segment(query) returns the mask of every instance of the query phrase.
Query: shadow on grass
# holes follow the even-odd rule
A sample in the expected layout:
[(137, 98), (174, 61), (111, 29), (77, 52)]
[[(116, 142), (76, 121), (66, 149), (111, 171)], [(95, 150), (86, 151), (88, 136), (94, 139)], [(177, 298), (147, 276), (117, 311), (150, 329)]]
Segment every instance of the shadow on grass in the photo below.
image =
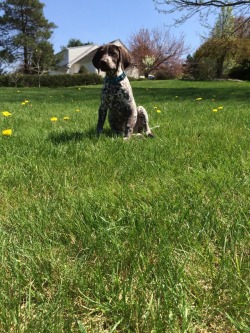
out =
[(159, 101), (164, 101), (176, 99), (177, 94), (182, 100), (188, 100), (198, 98), (196, 97), (201, 97), (205, 99), (210, 99), (215, 98), (221, 100), (232, 100), (249, 101), (250, 95), (250, 86), (248, 87), (244, 86), (237, 89), (234, 87), (223, 88), (219, 87), (212, 87), (210, 88), (188, 87), (183, 88), (179, 87), (173, 88), (151, 88), (147, 90), (139, 87), (133, 87), (134, 94), (139, 98), (156, 99)]
[(50, 141), (55, 145), (66, 144), (72, 142), (79, 142), (88, 139), (95, 141), (102, 137), (116, 138), (120, 136), (112, 131), (111, 129), (105, 129), (101, 135), (97, 135), (96, 132), (96, 128), (92, 128), (84, 132), (76, 131), (77, 132), (69, 131), (65, 130), (65, 131), (59, 133), (57, 132), (53, 132), (49, 134), (48, 139)]
[(73, 132), (66, 131), (59, 133), (53, 132), (49, 134), (48, 138), (53, 144), (57, 145), (62, 144), (66, 144), (70, 142), (78, 142), (83, 140), (86, 136), (84, 132)]

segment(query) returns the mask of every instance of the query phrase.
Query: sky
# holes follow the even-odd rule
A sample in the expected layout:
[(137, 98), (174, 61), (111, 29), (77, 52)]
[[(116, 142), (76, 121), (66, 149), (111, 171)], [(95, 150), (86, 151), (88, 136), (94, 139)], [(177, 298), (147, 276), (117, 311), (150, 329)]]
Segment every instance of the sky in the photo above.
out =
[(40, 0), (45, 4), (44, 11), (44, 15), (47, 20), (56, 24), (58, 28), (54, 30), (51, 41), (54, 46), (55, 52), (59, 52), (61, 46), (66, 46), (68, 42), (71, 38), (80, 39), (83, 43), (88, 42), (93, 42), (94, 44), (101, 45), (119, 39), (128, 47), (128, 41), (132, 34), (136, 33), (142, 28), (146, 28), (150, 30), (154, 28), (165, 28), (170, 29), (171, 34), (177, 37), (184, 35), (186, 46), (190, 47), (188, 53), (192, 54), (202, 43), (201, 36), (203, 29), (197, 17), (189, 20), (184, 24), (179, 27), (173, 26), (173, 19), (174, 15), (159, 13), (155, 8), (153, 0), (57, 0)]

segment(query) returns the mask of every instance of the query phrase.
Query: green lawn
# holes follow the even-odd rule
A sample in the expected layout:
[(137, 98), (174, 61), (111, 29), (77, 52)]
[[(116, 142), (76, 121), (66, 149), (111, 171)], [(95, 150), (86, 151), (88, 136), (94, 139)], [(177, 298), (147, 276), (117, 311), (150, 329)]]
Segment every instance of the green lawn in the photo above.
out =
[[(56, 333), (67, 332), (212, 333), (249, 332), (249, 274), (250, 168), (250, 82), (210, 82), (143, 81), (132, 83), (136, 101), (147, 108), (155, 139), (132, 138), (129, 142), (113, 136), (107, 122), (100, 138), (96, 137), (95, 131), (101, 86), (57, 89), (33, 88), (0, 88), (0, 253), (0, 332), (41, 332)], [(12, 129), (11, 136), (1, 135), (5, 129)], [(8, 111), (12, 115), (4, 116), (3, 111)], [(53, 116), (58, 120), (51, 122)]]

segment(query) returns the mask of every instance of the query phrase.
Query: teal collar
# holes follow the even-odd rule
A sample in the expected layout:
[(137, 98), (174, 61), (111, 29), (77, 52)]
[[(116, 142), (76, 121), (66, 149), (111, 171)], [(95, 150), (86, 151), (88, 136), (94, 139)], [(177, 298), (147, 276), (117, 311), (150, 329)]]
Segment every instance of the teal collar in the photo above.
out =
[(124, 71), (122, 74), (117, 77), (105, 77), (105, 83), (109, 83), (113, 84), (118, 83), (125, 79), (126, 75)]

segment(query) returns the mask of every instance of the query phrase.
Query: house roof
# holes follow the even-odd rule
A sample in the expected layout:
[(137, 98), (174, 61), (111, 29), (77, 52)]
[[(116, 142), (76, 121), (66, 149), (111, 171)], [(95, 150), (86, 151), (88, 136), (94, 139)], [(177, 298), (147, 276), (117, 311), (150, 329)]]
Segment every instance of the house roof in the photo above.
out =
[(65, 48), (61, 53), (64, 54), (63, 58), (60, 62), (60, 66), (66, 66), (70, 68), (71, 66), (79, 61), (94, 51), (98, 48), (98, 45), (94, 45), (92, 44), (90, 45), (86, 45), (74, 47)]
[(69, 55), (68, 67), (70, 67), (75, 63), (76, 63), (87, 56), (98, 48), (98, 45), (87, 45), (86, 46), (70, 48), (69, 49), (68, 57)]
[[(64, 56), (60, 63), (61, 68), (62, 67), (67, 67), (69, 68), (74, 64), (80, 61), (84, 58), (89, 57), (93, 57), (96, 50), (96, 49), (100, 46), (96, 44), (92, 44), (90, 45), (86, 45), (74, 47), (65, 48), (61, 53), (64, 53)], [(125, 45), (122, 43), (120, 39), (118, 39), (111, 42), (110, 43), (115, 45), (122, 46), (126, 49), (127, 49)]]

